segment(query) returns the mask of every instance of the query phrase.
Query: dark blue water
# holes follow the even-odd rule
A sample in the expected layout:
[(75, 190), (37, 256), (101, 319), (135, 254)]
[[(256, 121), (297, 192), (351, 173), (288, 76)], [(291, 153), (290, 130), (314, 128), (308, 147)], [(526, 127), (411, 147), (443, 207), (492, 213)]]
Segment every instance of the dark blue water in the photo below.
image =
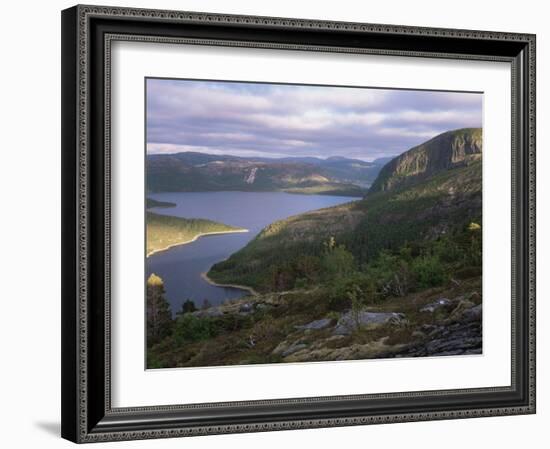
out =
[(243, 247), (259, 233), (264, 227), (273, 222), (294, 215), (313, 210), (353, 201), (358, 198), (338, 196), (289, 194), (282, 192), (180, 192), (152, 194), (147, 195), (156, 200), (177, 203), (176, 207), (151, 209), (154, 213), (191, 218), (204, 218), (239, 227), (249, 229), (248, 233), (240, 233), (204, 236), (189, 244), (177, 246), (165, 251), (154, 254), (147, 259), (146, 266), (147, 276), (154, 272), (164, 280), (167, 298), (171, 305), (173, 313), (179, 311), (183, 302), (187, 299), (193, 300), (198, 307), (207, 299), (213, 305), (245, 295), (247, 291), (241, 289), (212, 286), (201, 277), (201, 273), (208, 272), (212, 265), (227, 258)]

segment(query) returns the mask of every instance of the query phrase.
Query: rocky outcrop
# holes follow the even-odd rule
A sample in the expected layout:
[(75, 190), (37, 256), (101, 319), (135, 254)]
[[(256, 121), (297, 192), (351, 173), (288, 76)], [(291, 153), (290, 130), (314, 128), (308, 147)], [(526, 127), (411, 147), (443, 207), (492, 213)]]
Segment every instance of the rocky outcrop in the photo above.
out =
[(438, 310), (442, 308), (448, 307), (452, 302), (452, 301), (446, 298), (441, 298), (436, 301), (432, 303), (428, 304), (420, 309), (420, 312), (426, 312), (433, 313)]
[(423, 180), (442, 171), (465, 165), (469, 162), (480, 158), (482, 150), (482, 132), (480, 128), (466, 128), (443, 133), (420, 145), (409, 150), (392, 160), (384, 166), (368, 193), (391, 190)]
[(454, 297), (447, 291), (418, 302), (416, 298), (411, 298), (411, 303), (390, 306), (381, 304), (359, 311), (348, 310), (323, 317), (311, 316), (311, 321), (305, 319), (288, 323), (288, 333), (279, 334), (279, 339), (271, 343), (268, 336), (274, 331), (269, 328), (270, 313), (281, 313), (293, 297), (290, 291), (240, 299), (191, 313), (197, 317), (215, 320), (223, 316), (241, 317), (255, 324), (255, 331), (243, 333), (241, 346), (254, 351), (267, 347), (266, 360), (281, 362), (307, 362), (412, 357), (482, 354), (482, 298), (475, 290)]
[(481, 304), (476, 306), (475, 306), (464, 311), (462, 315), (461, 319), (466, 322), (470, 322), (481, 321), (482, 317), (482, 308)]
[(336, 348), (318, 345), (316, 347), (304, 348), (299, 351), (295, 351), (284, 359), (285, 362), (306, 362), (330, 360), (338, 361), (343, 360), (355, 360), (379, 358), (380, 354), (387, 354), (389, 358), (392, 356), (388, 354), (396, 353), (404, 348), (405, 345), (387, 345), (389, 337), (388, 336), (363, 344), (354, 344), (347, 346)]
[(407, 345), (401, 350), (390, 353), (380, 354), (380, 357), (417, 357), (436, 356), (465, 355), (482, 354), (482, 344), (481, 321), (474, 321), (472, 322), (458, 322), (445, 326), (434, 326), (429, 334), (425, 336), (418, 341)]
[(331, 325), (333, 320), (326, 318), (324, 319), (316, 320), (311, 322), (304, 325), (299, 325), (295, 326), (296, 329), (301, 330), (316, 330), (323, 329)]
[(250, 300), (245, 297), (244, 299), (240, 299), (227, 302), (217, 306), (213, 306), (192, 312), (192, 315), (198, 318), (214, 318), (226, 315), (237, 314), (243, 316), (249, 315), (254, 313), (258, 310), (268, 310), (271, 308), (276, 307), (276, 303), (272, 302), (269, 297), (264, 297), (264, 302)]
[(299, 341), (294, 342), (289, 344), (285, 341), (279, 344), (272, 352), (273, 355), (279, 355), (284, 358), (289, 356), (293, 354), (306, 348), (307, 346), (306, 344)]
[[(305, 362), (329, 360), (350, 360), (382, 358), (439, 356), (480, 354), (482, 350), (482, 305), (478, 303), (481, 299), (477, 292), (450, 298), (443, 297), (418, 307), (418, 312), (425, 317), (421, 322), (432, 324), (423, 324), (408, 321), (404, 313), (388, 312), (362, 311), (356, 314), (349, 310), (341, 314), (338, 320), (326, 318), (295, 326), (296, 331), (290, 334), (272, 350), (272, 355), (280, 357), (283, 362)], [(373, 339), (369, 341), (367, 335), (373, 335)], [(358, 329), (364, 333), (357, 334)]]
[(401, 313), (387, 312), (372, 312), (362, 311), (356, 314), (351, 311), (349, 311), (340, 317), (334, 330), (335, 335), (349, 335), (359, 329), (370, 330), (387, 325), (401, 326), (406, 324), (405, 315)]
[(449, 316), (449, 321), (457, 321), (464, 320), (466, 315), (470, 313), (469, 310), (476, 305), (469, 300), (461, 298), (456, 305), (456, 306), (452, 311)]
[(403, 348), (397, 351), (381, 354), (381, 357), (416, 357), (482, 354), (482, 304), (476, 305), (467, 299), (459, 299), (457, 304), (448, 317), (437, 324), (431, 325), (424, 325), (416, 334), (416, 340), (408, 344)]

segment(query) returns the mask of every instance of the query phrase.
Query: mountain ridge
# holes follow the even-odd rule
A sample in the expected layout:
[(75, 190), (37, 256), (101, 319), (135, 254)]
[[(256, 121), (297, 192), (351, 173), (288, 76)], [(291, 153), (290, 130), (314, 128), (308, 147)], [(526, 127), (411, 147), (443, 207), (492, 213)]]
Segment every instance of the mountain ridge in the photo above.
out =
[(156, 154), (147, 156), (147, 188), (149, 192), (178, 191), (204, 191), (227, 190), (258, 191), (286, 191), (296, 193), (313, 193), (363, 196), (383, 165), (384, 159), (371, 162), (348, 158), (334, 157), (325, 159), (309, 157), (288, 157), (280, 158), (244, 157), (229, 155), (216, 155), (194, 152), (183, 152), (170, 154)]
[(482, 147), (482, 133), (481, 128), (463, 128), (445, 132), (436, 136), (429, 140), (406, 151), (388, 162), (381, 170), (370, 188), (369, 193), (391, 190), (406, 185), (410, 185), (434, 175), (441, 171), (457, 167), (471, 162), (480, 159)]

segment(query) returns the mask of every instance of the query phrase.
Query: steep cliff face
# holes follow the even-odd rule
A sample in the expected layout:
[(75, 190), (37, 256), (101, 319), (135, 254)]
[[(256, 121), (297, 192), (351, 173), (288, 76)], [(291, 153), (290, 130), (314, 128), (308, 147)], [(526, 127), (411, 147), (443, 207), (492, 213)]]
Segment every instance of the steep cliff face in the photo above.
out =
[(446, 132), (437, 136), (430, 140), (405, 152), (392, 160), (384, 166), (368, 193), (373, 193), (383, 191), (390, 191), (400, 187), (413, 185), (438, 173), (454, 168), (466, 165), (481, 158), (482, 146), (482, 130), (478, 128), (466, 128)]

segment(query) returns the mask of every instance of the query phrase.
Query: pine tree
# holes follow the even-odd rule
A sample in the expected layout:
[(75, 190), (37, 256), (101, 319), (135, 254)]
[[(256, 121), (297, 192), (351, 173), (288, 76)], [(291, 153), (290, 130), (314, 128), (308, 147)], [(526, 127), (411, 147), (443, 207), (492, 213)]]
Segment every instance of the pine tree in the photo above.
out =
[(170, 334), (173, 323), (169, 304), (165, 298), (165, 292), (163, 280), (153, 272), (147, 280), (147, 345), (151, 346), (157, 343)]
[(191, 313), (197, 310), (195, 303), (191, 299), (187, 299), (187, 300), (183, 302), (181, 309), (182, 310), (178, 313), (181, 314)]

